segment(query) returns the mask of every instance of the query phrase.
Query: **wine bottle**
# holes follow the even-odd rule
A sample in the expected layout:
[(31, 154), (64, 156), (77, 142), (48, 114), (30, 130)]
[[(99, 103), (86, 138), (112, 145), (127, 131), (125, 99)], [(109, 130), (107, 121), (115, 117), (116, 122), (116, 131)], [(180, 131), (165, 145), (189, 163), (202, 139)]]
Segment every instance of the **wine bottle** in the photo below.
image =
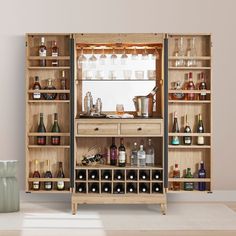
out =
[(127, 179), (129, 180), (133, 180), (137, 179), (136, 172), (134, 170), (130, 170), (127, 175)]
[[(54, 113), (54, 122), (51, 132), (54, 133), (60, 133), (60, 128), (58, 124), (58, 114), (56, 113)], [(51, 144), (54, 145), (60, 145), (60, 136), (52, 136), (51, 139)]]
[(155, 152), (154, 148), (152, 144), (152, 140), (150, 139), (148, 139), (148, 145), (146, 149), (146, 165), (149, 166), (154, 166)]
[(147, 97), (151, 97), (155, 95), (158, 89), (158, 87), (156, 85), (151, 92), (147, 95)]
[(142, 180), (147, 180), (148, 178), (148, 173), (147, 175), (146, 171), (142, 170), (140, 170), (139, 179)]
[(146, 184), (144, 183), (140, 183), (139, 190), (139, 192), (144, 193), (148, 193), (148, 188)]
[(156, 183), (155, 182), (152, 186), (152, 192), (156, 193), (160, 193), (162, 189), (161, 188), (160, 184)]
[[(46, 131), (46, 130), (43, 120), (43, 113), (40, 113), (40, 121), (39, 123), (37, 132), (40, 133), (45, 133)], [(46, 145), (46, 136), (37, 136), (37, 144), (40, 145)]]
[(86, 184), (84, 183), (79, 183), (76, 188), (76, 191), (80, 193), (86, 193)]
[(111, 175), (110, 171), (107, 170), (103, 172), (102, 179), (105, 180), (110, 180), (111, 179)]
[(118, 170), (116, 170), (114, 174), (114, 179), (116, 180), (120, 180), (124, 179), (124, 177), (122, 171)]
[[(192, 137), (190, 136), (183, 136), (183, 144), (186, 145), (191, 145), (192, 143)], [(186, 116), (186, 124), (184, 129), (184, 133), (191, 133), (191, 129), (188, 122), (187, 115)]]
[(98, 177), (98, 171), (96, 170), (92, 170), (90, 173), (89, 178), (92, 180), (98, 180), (99, 175)]
[[(39, 48), (39, 56), (42, 57), (46, 57), (47, 55), (46, 56), (47, 52), (47, 49), (45, 45), (45, 38), (43, 37), (41, 37), (41, 42)], [(45, 67), (46, 65), (46, 59), (43, 59), (43, 58), (39, 60), (39, 63), (41, 67)]]
[(117, 148), (115, 144), (115, 139), (116, 138), (112, 137), (112, 143), (110, 147), (110, 165), (117, 165)]
[(102, 188), (102, 192), (107, 193), (111, 193), (111, 184), (109, 183), (104, 183)]
[(119, 152), (118, 161), (119, 168), (120, 167), (125, 167), (126, 163), (126, 148), (125, 150), (124, 141), (122, 137), (120, 140)]
[[(62, 77), (60, 83), (61, 81), (61, 90), (66, 90), (67, 88), (66, 87), (66, 83), (65, 72), (63, 69), (62, 73)], [(68, 95), (65, 93), (60, 93), (59, 96), (59, 100), (67, 100), (68, 99)]]
[(137, 144), (135, 141), (132, 149), (131, 152), (131, 166), (137, 166), (138, 164), (138, 156), (137, 155), (138, 151)]
[(124, 188), (122, 184), (117, 184), (114, 188), (114, 193), (119, 194), (125, 193), (124, 192)]
[[(192, 76), (192, 72), (189, 72), (189, 77), (188, 78), (189, 80), (187, 86), (187, 90), (195, 90), (195, 87)], [(195, 100), (195, 94), (193, 93), (188, 93), (187, 96), (187, 100)]]
[[(59, 162), (59, 170), (57, 174), (57, 178), (64, 179), (62, 178), (66, 178), (65, 177), (63, 169), (63, 163), (61, 162)], [(58, 181), (57, 182), (57, 190), (64, 190), (65, 188), (65, 182), (62, 180)]]
[(93, 183), (92, 185), (91, 183), (90, 192), (94, 193), (98, 193), (99, 191), (99, 184), (97, 183)]
[[(201, 114), (198, 115), (198, 120), (197, 133), (202, 134), (200, 133), (204, 133), (204, 128)], [(205, 142), (204, 137), (204, 136), (199, 135), (197, 138), (197, 144), (200, 145), (204, 145)]]
[(136, 189), (133, 183), (128, 183), (127, 186), (127, 193), (135, 193), (136, 191)]
[[(53, 41), (52, 42), (52, 57), (58, 57), (59, 55), (59, 49), (57, 45), (57, 41), (55, 40)], [(58, 66), (59, 65), (58, 60), (54, 59), (56, 60), (52, 60), (52, 66)]]
[[(57, 93), (43, 93), (42, 95), (45, 100), (55, 100), (57, 96)], [(44, 90), (55, 90), (56, 88), (57, 87), (53, 86), (52, 81), (50, 78), (47, 80), (47, 86), (44, 87)]]
[(199, 90), (202, 90), (200, 94), (199, 95), (199, 100), (206, 100), (207, 96), (206, 92), (203, 90), (207, 90), (207, 87), (205, 79), (205, 74), (202, 72), (200, 76), (201, 76), (201, 80), (199, 84)]
[(80, 180), (86, 180), (86, 171), (84, 170), (80, 170), (77, 175), (77, 178)]
[[(174, 112), (174, 121), (172, 129), (173, 134), (174, 133), (179, 133), (179, 129), (177, 116), (177, 112)], [(179, 145), (180, 143), (179, 137), (177, 136), (173, 136), (171, 142), (172, 145)]]
[(158, 180), (162, 179), (162, 176), (160, 171), (158, 170), (153, 171), (155, 170), (151, 171), (153, 172), (152, 177), (153, 180)]
[[(184, 190), (189, 191), (193, 191), (194, 189), (194, 182), (184, 182)], [(187, 168), (187, 172), (185, 176), (185, 178), (191, 178), (189, 179), (193, 178), (193, 176), (191, 172), (191, 168)]]
[(35, 100), (40, 100), (41, 98), (41, 93), (38, 91), (41, 90), (41, 86), (39, 82), (39, 77), (37, 76), (35, 76), (35, 81), (32, 89), (36, 91), (36, 93), (35, 91), (32, 95), (32, 98)]
[[(47, 168), (45, 174), (44, 173), (44, 178), (52, 178), (52, 174), (50, 170), (50, 161), (48, 160), (46, 161), (47, 165), (46, 163)], [(53, 184), (52, 186), (52, 182), (48, 181), (47, 181), (45, 182), (44, 183), (44, 189), (47, 190), (52, 190)]]
[(141, 146), (140, 144), (140, 148), (137, 154), (138, 158), (138, 166), (143, 167), (147, 166), (146, 165), (146, 155), (145, 151), (142, 144)]
[[(175, 164), (173, 172), (173, 178), (180, 178), (180, 171), (178, 165), (179, 164)], [(179, 191), (181, 188), (180, 182), (173, 182), (173, 190), (175, 191)]]
[[(200, 164), (200, 168), (198, 172), (198, 178), (206, 178), (206, 170), (205, 170), (203, 161), (201, 161)], [(201, 191), (205, 191), (206, 189), (206, 182), (199, 182), (198, 185), (198, 190)]]
[[(40, 174), (38, 168), (39, 161), (37, 160), (34, 161), (35, 165), (35, 169), (32, 177), (35, 178), (40, 178)], [(35, 190), (40, 190), (40, 182), (38, 181), (33, 181), (33, 184), (32, 189)]]

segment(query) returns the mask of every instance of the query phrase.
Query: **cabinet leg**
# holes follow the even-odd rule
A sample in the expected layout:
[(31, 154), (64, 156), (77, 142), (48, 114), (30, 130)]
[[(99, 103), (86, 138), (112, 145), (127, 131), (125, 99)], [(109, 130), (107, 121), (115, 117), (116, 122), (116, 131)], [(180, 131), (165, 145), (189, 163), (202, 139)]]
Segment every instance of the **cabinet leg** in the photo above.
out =
[(75, 215), (77, 214), (77, 203), (72, 203), (72, 214)]
[(165, 204), (161, 204), (160, 206), (162, 215), (166, 215), (167, 205)]

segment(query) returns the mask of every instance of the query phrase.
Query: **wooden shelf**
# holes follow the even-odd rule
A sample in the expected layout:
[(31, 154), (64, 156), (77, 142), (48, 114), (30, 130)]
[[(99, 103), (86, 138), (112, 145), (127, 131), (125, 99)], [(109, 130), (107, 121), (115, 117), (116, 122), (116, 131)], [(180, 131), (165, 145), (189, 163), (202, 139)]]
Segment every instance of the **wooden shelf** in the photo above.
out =
[(169, 56), (168, 59), (171, 60), (180, 60), (178, 59), (191, 60), (191, 59), (194, 60), (194, 59), (197, 60), (211, 60), (211, 57), (209, 56), (203, 56), (189, 57), (185, 56), (181, 57)]
[(38, 56), (30, 56), (29, 55), (28, 60), (39, 60), (43, 59), (50, 60), (70, 60), (70, 56), (59, 56), (55, 57), (51, 56), (42, 57)]
[(209, 149), (212, 147), (209, 145), (168, 145), (168, 148), (171, 149)]
[(70, 103), (70, 100), (28, 100), (29, 103)]
[(65, 136), (69, 137), (70, 135), (70, 133), (55, 133), (51, 132), (41, 133), (35, 132), (31, 132), (27, 134), (29, 135), (27, 136)]
[(172, 103), (175, 104), (173, 103), (184, 104), (210, 104), (211, 102), (211, 100), (168, 100), (168, 103)]
[(66, 194), (71, 193), (70, 190), (37, 190), (39, 191), (35, 190), (30, 190), (26, 192), (29, 193), (33, 193), (44, 194), (48, 194), (46, 193), (51, 194), (61, 194), (59, 193), (63, 194)]
[(70, 182), (70, 178), (28, 178), (28, 181), (31, 182), (37, 181), (38, 182), (57, 182), (59, 181)]
[(121, 79), (90, 79), (92, 80), (86, 79), (81, 79), (83, 80), (79, 79), (75, 80), (75, 82), (77, 81), (92, 82), (98, 81), (105, 82), (135, 82), (133, 81), (137, 82), (141, 81), (140, 82), (146, 81), (144, 82), (154, 82), (157, 80), (145, 79), (123, 79), (119, 78)]
[(52, 148), (59, 149), (69, 149), (70, 147), (70, 145), (28, 145), (28, 148), (34, 149), (32, 148), (39, 149), (41, 148), (42, 149)]
[(171, 182), (211, 182), (211, 179), (209, 178), (169, 178), (168, 181)]
[[(57, 90), (59, 89), (53, 90), (47, 90), (41, 89), (43, 90), (28, 90), (28, 93), (70, 93), (70, 90)], [(39, 101), (50, 101), (48, 100), (36, 100)], [(52, 101), (59, 101), (55, 99), (56, 100), (49, 100)]]
[(211, 70), (211, 67), (168, 67), (169, 70)]
[[(204, 191), (194, 190), (191, 191), (181, 190), (176, 191), (172, 190), (167, 190), (167, 193), (193, 193), (194, 194), (199, 193), (203, 193), (201, 194), (206, 193), (211, 193), (211, 191), (209, 190)], [(190, 182), (189, 180), (188, 182)]]
[[(211, 92), (211, 90), (169, 90), (169, 93), (185, 93), (183, 94), (193, 93), (197, 94), (202, 93), (210, 94)], [(195, 101), (201, 101), (199, 100), (192, 100)], [(185, 100), (188, 101), (193, 101), (191, 100)]]
[(168, 133), (168, 136), (192, 136), (196, 137), (200, 136), (209, 137), (211, 136), (211, 133)]
[(69, 66), (65, 66), (53, 67), (43, 67), (35, 66), (31, 66), (27, 68), (30, 70), (70, 70), (70, 67)]

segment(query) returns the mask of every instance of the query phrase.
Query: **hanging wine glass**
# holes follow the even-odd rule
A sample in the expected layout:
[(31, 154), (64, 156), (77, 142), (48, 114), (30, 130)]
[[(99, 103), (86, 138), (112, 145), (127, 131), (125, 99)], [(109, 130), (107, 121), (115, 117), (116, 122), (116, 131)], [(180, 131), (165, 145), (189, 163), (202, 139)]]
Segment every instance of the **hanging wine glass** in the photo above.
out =
[(125, 47), (122, 55), (121, 58), (121, 64), (124, 65), (127, 63), (128, 55), (126, 54), (126, 50)]
[(99, 60), (101, 65), (105, 65), (106, 63), (106, 61), (107, 57), (105, 53), (105, 49), (103, 47), (103, 51), (101, 55), (100, 56)]
[(82, 68), (82, 66), (87, 60), (87, 59), (83, 52), (83, 47), (81, 50), (81, 53), (79, 57), (78, 58), (78, 68)]
[(137, 47), (135, 47), (133, 52), (131, 56), (132, 60), (137, 60), (138, 58), (138, 54), (136, 48)]
[(159, 60), (160, 56), (158, 51), (156, 47), (155, 50), (153, 54), (151, 54), (151, 60)]
[(111, 56), (111, 64), (115, 65), (117, 61), (117, 55), (115, 54), (115, 50), (113, 47), (113, 52)]
[(92, 54), (90, 58), (89, 59), (89, 65), (91, 69), (97, 68), (96, 67), (96, 63), (97, 59), (95, 55), (94, 54), (94, 47), (92, 50)]
[(142, 60), (148, 60), (148, 55), (147, 48), (145, 46), (144, 52), (142, 54)]

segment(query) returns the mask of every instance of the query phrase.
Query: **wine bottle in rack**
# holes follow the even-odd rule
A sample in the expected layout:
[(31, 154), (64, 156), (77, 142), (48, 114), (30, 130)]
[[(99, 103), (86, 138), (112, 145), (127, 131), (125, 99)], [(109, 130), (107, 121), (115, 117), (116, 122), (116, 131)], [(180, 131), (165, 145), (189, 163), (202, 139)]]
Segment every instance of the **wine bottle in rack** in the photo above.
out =
[[(42, 95), (45, 100), (55, 100), (57, 96), (57, 93), (43, 93)], [(52, 81), (53, 80), (49, 78), (48, 80), (47, 78), (47, 84), (44, 88), (44, 90), (56, 90), (56, 88), (57, 87), (53, 86)]]
[[(45, 43), (45, 38), (43, 37), (41, 37), (41, 42), (39, 48), (39, 56), (42, 57), (46, 57), (47, 55), (47, 49)], [(46, 59), (43, 59), (43, 58), (39, 60), (39, 64), (41, 67), (45, 67), (46, 65)]]
[(76, 188), (76, 191), (80, 193), (86, 193), (86, 184), (84, 183), (79, 183)]
[(105, 170), (103, 173), (102, 178), (104, 180), (111, 180), (111, 174), (109, 170)]
[[(47, 168), (45, 174), (44, 173), (44, 178), (50, 178), (48, 179), (52, 178), (52, 174), (50, 168), (50, 161), (48, 160), (47, 159), (46, 164)], [(44, 182), (44, 189), (47, 190), (52, 190), (53, 186), (53, 185), (51, 181), (48, 181)]]
[(128, 183), (127, 186), (127, 193), (135, 193), (136, 191), (136, 189), (133, 183)]
[(159, 193), (161, 192), (161, 187), (159, 183), (154, 183), (152, 186), (152, 192)]
[(132, 166), (137, 166), (138, 164), (138, 155), (137, 157), (138, 153), (137, 155), (138, 151), (137, 142), (134, 142), (133, 147), (131, 151), (131, 166), (134, 167)]
[(116, 180), (120, 180), (124, 179), (124, 177), (122, 171), (118, 170), (116, 170), (114, 174), (114, 179)]
[(141, 183), (139, 187), (139, 192), (144, 193), (148, 193), (148, 189), (147, 184), (143, 183)]
[(124, 145), (124, 139), (122, 138), (121, 137), (120, 142), (119, 150), (118, 163), (119, 167), (125, 167), (126, 163), (126, 149)]
[(154, 171), (153, 169), (152, 174), (152, 179), (154, 180), (158, 180), (162, 179), (161, 171), (157, 170)]
[[(174, 112), (174, 121), (172, 129), (173, 134), (174, 133), (179, 133), (179, 128), (178, 123), (177, 112)], [(178, 145), (180, 144), (180, 140), (178, 136), (173, 136), (171, 140), (171, 144), (174, 145)]]
[(39, 76), (35, 76), (35, 79), (34, 84), (32, 89), (36, 91), (32, 94), (32, 98), (35, 100), (40, 100), (41, 98), (41, 92), (40, 94), (41, 86), (39, 80)]
[(94, 180), (98, 180), (99, 177), (98, 170), (93, 170), (90, 172), (89, 179)]
[[(178, 178), (176, 179), (180, 178), (180, 172), (178, 164), (175, 164), (174, 167), (173, 174), (173, 178)], [(174, 181), (172, 185), (173, 186), (173, 190), (176, 191), (180, 191), (181, 187), (180, 182), (176, 182)]]
[[(39, 133), (46, 133), (46, 130), (43, 119), (43, 113), (40, 113), (40, 120), (37, 131)], [(37, 136), (37, 144), (40, 145), (46, 145), (46, 136)]]
[[(64, 179), (62, 178), (66, 178), (65, 177), (63, 169), (63, 163), (61, 162), (59, 162), (59, 170), (57, 174), (57, 178)], [(62, 180), (61, 180), (57, 182), (57, 190), (64, 190), (65, 188), (65, 182)]]
[[(55, 40), (53, 41), (52, 42), (52, 57), (58, 57), (59, 55), (59, 49), (57, 45), (57, 41)], [(59, 64), (58, 60), (54, 59), (56, 60), (52, 60), (52, 66), (58, 66)]]
[(140, 145), (140, 148), (137, 154), (138, 158), (138, 166), (143, 167), (147, 166), (146, 165), (146, 153), (143, 146), (144, 145)]
[(97, 183), (92, 183), (90, 188), (90, 192), (94, 193), (98, 193), (99, 191), (99, 184)]
[[(206, 178), (206, 171), (204, 167), (204, 163), (202, 160), (200, 163), (200, 168), (198, 172), (198, 178)], [(206, 189), (206, 182), (199, 182), (198, 185), (198, 190), (201, 191), (205, 191)]]
[(197, 140), (197, 144), (199, 145), (203, 145), (205, 144), (205, 140), (203, 135), (202, 137), (200, 134), (203, 133), (204, 133), (204, 128), (202, 119), (202, 115), (200, 114), (199, 113), (198, 118), (197, 133), (199, 133), (199, 137), (198, 135)]
[(110, 165), (117, 165), (117, 148), (115, 144), (115, 139), (116, 138), (112, 137), (112, 143), (110, 147)]
[[(38, 167), (39, 163), (38, 159), (37, 161), (36, 159), (34, 162), (34, 167), (35, 169), (32, 177), (35, 178), (40, 178), (40, 175)], [(40, 182), (38, 181), (33, 181), (32, 189), (35, 190), (40, 190)]]
[(185, 118), (185, 122), (184, 133), (186, 133), (186, 136), (183, 136), (183, 144), (186, 145), (191, 145), (192, 143), (192, 137), (187, 135), (187, 134), (191, 133), (191, 129), (188, 122), (188, 118), (186, 114)]
[(107, 193), (111, 193), (111, 184), (109, 183), (104, 183), (102, 187), (102, 192)]
[(77, 179), (82, 180), (86, 180), (86, 171), (84, 170), (80, 170), (79, 172), (78, 170)]
[(155, 152), (154, 148), (152, 144), (152, 139), (148, 139), (148, 144), (146, 150), (146, 165), (149, 166), (154, 166)]
[(124, 188), (122, 184), (116, 184), (114, 188), (114, 193), (119, 194), (124, 193)]
[(137, 178), (136, 173), (134, 170), (130, 170), (127, 174), (127, 179), (130, 180), (135, 180)]
[[(65, 72), (63, 69), (62, 74), (62, 76), (60, 81), (61, 87), (60, 86), (61, 90), (66, 90), (67, 89), (66, 84)], [(68, 95), (65, 93), (60, 93), (59, 96), (59, 100), (67, 100), (68, 99)]]
[(204, 91), (208, 89), (207, 88), (205, 77), (205, 74), (202, 72), (200, 75), (200, 76), (199, 90), (201, 90), (201, 93), (199, 95), (199, 100), (206, 100), (207, 96), (206, 91)]
[[(187, 90), (195, 90), (195, 86), (193, 81), (192, 72), (189, 72), (188, 79)], [(187, 93), (187, 100), (195, 100), (195, 93)]]
[[(194, 189), (194, 182), (188, 181), (190, 182), (184, 182), (184, 190), (189, 191), (193, 191)], [(185, 178), (189, 178), (189, 179), (193, 178), (193, 176), (191, 172), (191, 168), (187, 168), (187, 174), (186, 172)]]
[(139, 177), (140, 180), (147, 180), (148, 179), (148, 175), (145, 170), (140, 170)]
[[(51, 132), (54, 133), (60, 133), (60, 128), (58, 122), (58, 114), (56, 113), (54, 113), (54, 122)], [(51, 144), (54, 145), (60, 145), (60, 136), (52, 136), (51, 139)]]

